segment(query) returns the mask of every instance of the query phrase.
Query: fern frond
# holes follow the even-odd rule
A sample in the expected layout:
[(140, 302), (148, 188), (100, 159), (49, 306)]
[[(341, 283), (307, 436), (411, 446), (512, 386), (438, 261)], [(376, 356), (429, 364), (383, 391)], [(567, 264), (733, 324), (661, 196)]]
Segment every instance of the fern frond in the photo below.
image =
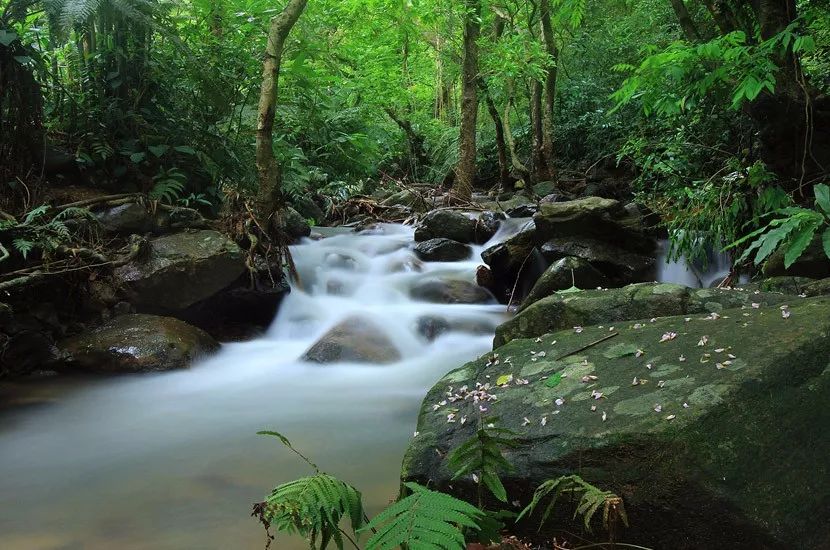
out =
[(404, 484), (412, 493), (383, 511), (373, 519), (362, 531), (371, 529), (374, 533), (367, 543), (366, 550), (390, 550), (401, 545), (412, 550), (462, 550), (466, 547), (462, 528), (479, 529), (479, 524), (484, 515), (482, 511), (466, 502), (445, 494), (427, 489), (415, 483)]
[(603, 506), (603, 525), (606, 530), (610, 529), (611, 523), (615, 523), (619, 519), (628, 527), (628, 520), (622, 498), (612, 492), (603, 490), (587, 482), (578, 475), (569, 475), (549, 480), (543, 483), (537, 488), (531, 501), (518, 516), (517, 521), (522, 519), (525, 515), (532, 514), (543, 500), (550, 496), (550, 500), (543, 513), (540, 522), (540, 529), (548, 519), (553, 511), (555, 505), (561, 495), (567, 493), (576, 495), (581, 493), (581, 497), (576, 507), (573, 517), (582, 516), (586, 530), (591, 531), (590, 523), (599, 508)]
[(492, 428), (482, 427), (477, 430), (475, 434), (452, 451), (448, 458), (448, 467), (453, 473), (453, 479), (457, 479), (463, 476), (475, 473), (479, 478), (479, 482), (484, 484), (496, 498), (503, 502), (507, 502), (507, 494), (499, 476), (500, 472), (512, 471), (513, 467), (502, 454), (502, 449), (514, 447), (513, 432), (504, 428)]
[(298, 533), (307, 538), (313, 549), (319, 539), (319, 548), (324, 550), (330, 542), (334, 542), (338, 549), (343, 549), (343, 541), (339, 526), (341, 519), (345, 516), (349, 518), (353, 531), (357, 532), (363, 525), (364, 516), (361, 493), (350, 485), (334, 477), (324, 473), (317, 474), (280, 485), (274, 489), (265, 501), (263, 509), (264, 518), (276, 525), (278, 530)]

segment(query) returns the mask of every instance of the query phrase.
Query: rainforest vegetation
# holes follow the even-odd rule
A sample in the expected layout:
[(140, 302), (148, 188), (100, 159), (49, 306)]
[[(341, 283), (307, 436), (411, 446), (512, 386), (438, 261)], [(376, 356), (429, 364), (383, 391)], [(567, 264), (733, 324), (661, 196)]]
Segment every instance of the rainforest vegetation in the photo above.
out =
[[(817, 396), (830, 390), (827, 365), (830, 275), (830, 7), (826, 0), (0, 0), (0, 381), (69, 376), (176, 371), (208, 356), (237, 368), (220, 391), (186, 386), (220, 368), (145, 382), (163, 404), (169, 388), (188, 387), (169, 411), (184, 426), (196, 416), (228, 410), (227, 426), (284, 399), (325, 394), (306, 384), (334, 375), (287, 369), (260, 383), (250, 365), (384, 364), (378, 396), (404, 385), (389, 364), (418, 360), (444, 375), (424, 399), (392, 504), (380, 506), (331, 469), (335, 445), (315, 449), (332, 473), (311, 462), (294, 436), (318, 433), (285, 414), (288, 430), (258, 432), (312, 471), (292, 482), (283, 478), (252, 508), (271, 545), (276, 530), (303, 536), (303, 546), (376, 549), (819, 548), (830, 543), (829, 527), (807, 519), (827, 508), (828, 413)], [(111, 418), (129, 420), (102, 435), (146, 427), (151, 443), (169, 436), (179, 424), (129, 412), (131, 395), (121, 393)], [(24, 437), (22, 445), (0, 447), (0, 505), (29, 478), (5, 472), (27, 461), (12, 453), (32, 444), (32, 456), (61, 457)], [(342, 383), (386, 416), (401, 412), (366, 391), (365, 370), (355, 369)], [(199, 498), (251, 488), (251, 479), (208, 476)], [(339, 409), (325, 414), (332, 425), (366, 412), (326, 385)], [(2, 547), (35, 548), (21, 515)], [(96, 429), (112, 419), (96, 412), (65, 429)], [(182, 454), (204, 452), (185, 434), (166, 441)], [(695, 275), (681, 281), (657, 273), (670, 262)], [(259, 403), (249, 397), (276, 378), (281, 385)], [(0, 386), (0, 412), (6, 395), (27, 395), (28, 388)], [(100, 540), (117, 547), (100, 529), (71, 540)], [(218, 534), (204, 526), (203, 538), (180, 547), (202, 547)], [(705, 280), (709, 263), (726, 262), (715, 280)], [(250, 347), (219, 345), (263, 337)], [(187, 524), (190, 514), (155, 523)], [(192, 439), (209, 439), (197, 424)]]

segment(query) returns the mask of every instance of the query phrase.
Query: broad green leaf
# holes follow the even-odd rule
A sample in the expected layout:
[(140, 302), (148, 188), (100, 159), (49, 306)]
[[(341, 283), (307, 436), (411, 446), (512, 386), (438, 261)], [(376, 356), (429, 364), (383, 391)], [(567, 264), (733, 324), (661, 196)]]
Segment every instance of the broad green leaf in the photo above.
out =
[(789, 269), (797, 260), (811, 243), (816, 231), (820, 224), (816, 222), (810, 223), (801, 228), (793, 237), (785, 253), (784, 260), (785, 269)]
[(828, 258), (830, 258), (830, 227), (824, 231), (822, 238), (823, 248), (825, 253)]
[(830, 218), (830, 186), (823, 184), (818, 184), (814, 186), (814, 191), (816, 199), (816, 203), (824, 212)]
[(192, 147), (186, 146), (177, 146), (173, 148), (178, 152), (190, 155), (196, 155), (196, 151)]
[(500, 385), (507, 384), (512, 378), (512, 374), (506, 374), (498, 377), (495, 384)]
[(549, 388), (553, 388), (559, 385), (562, 379), (562, 374), (558, 372), (547, 378), (545, 382), (545, 386)]
[(14, 41), (18, 38), (17, 33), (4, 29), (0, 29), (0, 43), (4, 46), (8, 46)]
[(148, 150), (153, 153), (156, 157), (160, 157), (166, 153), (169, 149), (169, 145), (152, 145), (148, 146)]
[(131, 157), (129, 157), (132, 162), (137, 164), (141, 162), (145, 159), (146, 155), (144, 152), (137, 152), (139, 153), (134, 153), (129, 156)]

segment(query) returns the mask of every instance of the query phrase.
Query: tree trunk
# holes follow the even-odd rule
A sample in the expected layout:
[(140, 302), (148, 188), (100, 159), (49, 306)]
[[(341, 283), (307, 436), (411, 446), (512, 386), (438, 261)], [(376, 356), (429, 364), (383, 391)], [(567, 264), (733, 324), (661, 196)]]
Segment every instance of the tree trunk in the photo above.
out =
[(480, 32), (480, 0), (465, 0), (465, 7), (463, 47), (464, 53), (462, 67), (462, 87), (459, 159), (456, 178), (453, 188), (455, 196), (463, 200), (470, 200), (476, 173), (476, 129), (478, 104), (477, 91), (478, 69), (478, 53), (477, 42)]
[(493, 121), (494, 125), (499, 168), (499, 183), (501, 190), (508, 190), (510, 179), (507, 152), (504, 129), (500, 114), (489, 92), (486, 82), (481, 78), (481, 92), (484, 97), (488, 111)]
[(544, 141), (542, 106), (542, 98), (543, 84), (537, 80), (533, 80), (531, 87), (530, 103), (531, 109), (532, 147), (532, 160), (533, 182), (545, 181), (548, 171), (545, 162), (545, 157), (543, 149)]
[(278, 83), (281, 58), (286, 38), (305, 8), (308, 0), (290, 0), (281, 13), (271, 19), (263, 64), (263, 74), (258, 109), (256, 140), (256, 162), (259, 184), (257, 203), (258, 214), (268, 226), (272, 226), (273, 216), (283, 202), (281, 190), (281, 171), (273, 151), (273, 129), (278, 91)]
[(424, 137), (417, 133), (409, 120), (399, 117), (392, 108), (384, 108), (385, 111), (392, 121), (399, 126), (406, 136), (409, 155), (411, 161), (415, 163), (410, 175), (414, 180), (417, 176), (417, 167), (428, 165), (429, 158), (424, 147)]
[(695, 42), (699, 41), (701, 37), (685, 4), (684, 0), (670, 0), (674, 11), (678, 19), (680, 25), (687, 39), (691, 42)]
[(525, 183), (530, 183), (530, 172), (523, 162), (519, 159), (512, 133), (510, 122), (510, 112), (512, 107), (513, 97), (512, 86), (509, 86), (510, 90), (504, 112), (502, 120), (504, 131), (504, 135), (510, 156), (511, 166), (518, 172)]
[(542, 151), (544, 167), (546, 171), (545, 179), (555, 179), (554, 156), (554, 112), (557, 77), (558, 52), (551, 24), (550, 7), (550, 0), (542, 0), (540, 4), (540, 18), (543, 42), (546, 52), (549, 57), (545, 78), (542, 107), (543, 129)]

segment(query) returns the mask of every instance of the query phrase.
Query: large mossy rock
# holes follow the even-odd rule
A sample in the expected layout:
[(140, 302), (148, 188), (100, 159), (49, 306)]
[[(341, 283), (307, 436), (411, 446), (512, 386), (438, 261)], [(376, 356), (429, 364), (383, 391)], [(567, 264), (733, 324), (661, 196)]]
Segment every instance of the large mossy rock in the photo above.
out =
[(281, 222), (283, 231), (293, 242), (301, 238), (310, 236), (311, 232), (311, 228), (306, 218), (293, 208), (287, 207), (282, 213), (282, 217)]
[(605, 323), (614, 323), (633, 319), (652, 318), (680, 315), (719, 312), (726, 308), (744, 307), (752, 309), (752, 304), (768, 306), (799, 299), (785, 294), (744, 291), (736, 289), (694, 289), (670, 283), (641, 283), (615, 289), (587, 290), (578, 292), (555, 294), (541, 299), (522, 310), (519, 314), (497, 328), (494, 342), (496, 347), (515, 339), (534, 337), (561, 329)]
[[(451, 481), (446, 455), (474, 434), (481, 404), (500, 426), (515, 431), (517, 447), (504, 452), (516, 470), (501, 474), (510, 500), (526, 504), (535, 488), (546, 480), (573, 473), (623, 497), (631, 527), (618, 532), (618, 540), (652, 548), (683, 550), (707, 548), (754, 549), (830, 548), (830, 522), (825, 521), (830, 483), (830, 408), (825, 405), (830, 386), (830, 297), (792, 301), (784, 316), (779, 306), (725, 310), (720, 317), (708, 315), (679, 316), (617, 324), (610, 333), (608, 325), (559, 331), (536, 339), (518, 339), (444, 376), (424, 398), (416, 433), (404, 460), (402, 478), (468, 498), (475, 498), (475, 486), (469, 476)], [(566, 529), (574, 510), (566, 499), (559, 500), (556, 527)], [(494, 400), (472, 392), (480, 384)], [(527, 531), (536, 531), (538, 519), (523, 525)]]
[(564, 237), (591, 237), (604, 241), (614, 243), (628, 250), (644, 252), (650, 252), (653, 248), (653, 242), (644, 235), (641, 217), (635, 215), (619, 201), (597, 197), (588, 197), (571, 201), (557, 202), (543, 202), (534, 217), (537, 243), (541, 244), (555, 238), (560, 239)]
[(303, 355), (302, 359), (311, 362), (324, 364), (341, 362), (383, 364), (391, 363), (400, 360), (401, 356), (397, 348), (391, 340), (382, 329), (370, 320), (359, 316), (354, 316), (346, 319), (336, 325), (327, 332)]
[(419, 259), (424, 261), (447, 262), (464, 260), (469, 258), (471, 254), (471, 249), (468, 245), (446, 238), (433, 238), (417, 244), (414, 250)]
[(120, 234), (129, 234), (134, 233), (141, 234), (152, 230), (154, 225), (153, 218), (145, 206), (136, 202), (132, 202), (125, 204), (107, 208), (95, 212), (95, 217), (105, 231)]
[(546, 260), (553, 262), (566, 257), (575, 257), (585, 260), (600, 271), (617, 284), (624, 284), (644, 281), (653, 273), (655, 262), (654, 257), (630, 251), (613, 243), (594, 238), (573, 236), (571, 237), (552, 238), (541, 246), (541, 252)]
[(462, 243), (485, 243), (492, 235), (488, 228), (482, 225), (480, 229), (477, 220), (468, 216), (461, 212), (452, 210), (435, 210), (428, 213), (421, 221), (415, 231), (414, 238), (418, 242), (436, 238), (446, 238)]
[(244, 254), (235, 243), (219, 232), (208, 230), (186, 231), (153, 239), (150, 243), (149, 257), (142, 261), (136, 261), (116, 269), (114, 275), (117, 284), (124, 288), (129, 300), (139, 309), (155, 311), (171, 311), (180, 310), (211, 296), (237, 279), (245, 271)]
[(418, 191), (406, 189), (393, 194), (382, 200), (380, 204), (387, 207), (398, 206), (409, 208), (416, 212), (425, 212), (429, 210), (429, 205), (422, 195)]
[(584, 259), (572, 257), (565, 257), (555, 262), (549, 266), (537, 281), (522, 303), (522, 309), (543, 298), (552, 295), (556, 292), (572, 288), (587, 289), (608, 286), (608, 279)]
[(807, 248), (793, 265), (785, 269), (784, 250), (778, 250), (771, 255), (764, 265), (763, 272), (766, 277), (785, 276), (797, 276), (818, 279), (830, 277), (830, 260), (824, 250), (821, 235), (816, 235)]
[(186, 368), (197, 358), (218, 348), (218, 344), (205, 332), (175, 318), (141, 314), (130, 314), (117, 317), (95, 329), (67, 339), (58, 346), (68, 354), (67, 364), (70, 368), (103, 373), (124, 373), (162, 371)]
[(445, 279), (435, 278), (422, 281), (414, 285), (410, 291), (411, 297), (417, 300), (434, 303), (449, 304), (479, 304), (494, 303), (495, 299), (490, 291), (470, 281), (455, 279)]

